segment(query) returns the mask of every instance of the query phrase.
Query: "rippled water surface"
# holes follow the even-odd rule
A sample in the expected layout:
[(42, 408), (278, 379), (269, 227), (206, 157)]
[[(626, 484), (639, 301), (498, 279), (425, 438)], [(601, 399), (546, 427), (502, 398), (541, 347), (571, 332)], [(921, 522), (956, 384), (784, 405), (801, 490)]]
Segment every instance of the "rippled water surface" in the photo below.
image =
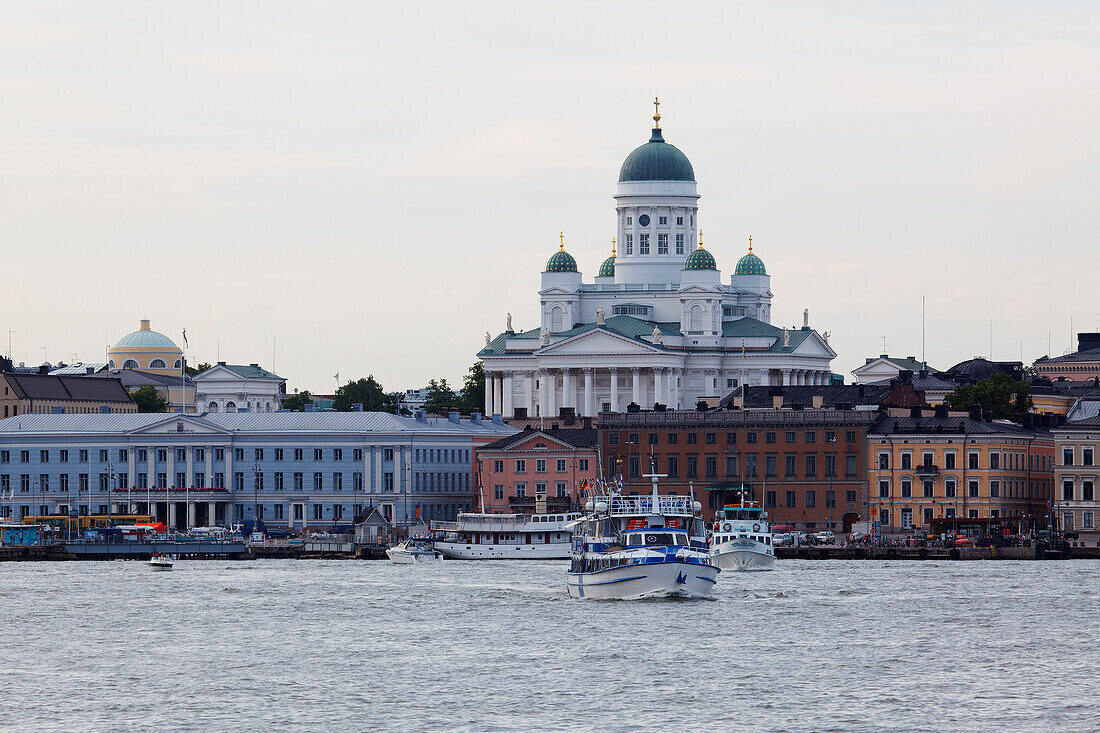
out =
[(95, 563), (3, 563), (0, 572), (0, 728), (24, 730), (487, 730), (1083, 730), (1100, 729), (1100, 677), (1096, 659), (1100, 628), (1100, 562), (865, 562), (781, 561), (775, 573), (721, 573), (715, 601), (592, 602), (567, 599), (561, 562), (448, 562), (415, 567), (352, 561), (179, 561), (172, 573), (153, 573), (140, 561)]

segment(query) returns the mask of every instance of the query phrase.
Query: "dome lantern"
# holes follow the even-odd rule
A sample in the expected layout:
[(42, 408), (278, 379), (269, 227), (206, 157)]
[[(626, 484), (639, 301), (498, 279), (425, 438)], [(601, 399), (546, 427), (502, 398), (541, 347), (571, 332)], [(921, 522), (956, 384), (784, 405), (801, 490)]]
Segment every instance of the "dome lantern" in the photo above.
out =
[(684, 265), (684, 270), (717, 270), (716, 262), (713, 256), (703, 247), (702, 232), (700, 229), (698, 248), (691, 253), (687, 258)]
[(578, 272), (576, 260), (568, 253), (564, 249), (564, 234), (560, 233), (559, 251), (554, 253), (548, 261), (546, 267), (545, 272), (569, 272), (574, 273)]
[[(618, 179), (620, 183), (651, 181), (678, 181), (695, 182), (694, 170), (687, 156), (677, 148), (664, 140), (659, 123), (661, 116), (657, 110), (653, 116), (655, 125), (651, 132), (651, 136), (648, 142), (632, 151), (623, 162)], [(655, 109), (659, 109), (659, 100), (655, 99)]]
[(750, 234), (748, 253), (739, 260), (734, 271), (734, 276), (767, 276), (765, 265), (762, 260), (752, 252), (752, 238)]

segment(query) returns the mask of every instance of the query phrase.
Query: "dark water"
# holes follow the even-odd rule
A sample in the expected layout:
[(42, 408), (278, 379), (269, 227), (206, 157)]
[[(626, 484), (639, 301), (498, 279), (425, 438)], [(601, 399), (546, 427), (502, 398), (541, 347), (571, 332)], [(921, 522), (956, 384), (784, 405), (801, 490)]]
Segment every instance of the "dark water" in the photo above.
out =
[(317, 730), (480, 731), (557, 730), (1097, 730), (1100, 726), (1100, 562), (815, 562), (781, 561), (775, 573), (721, 573), (715, 601), (592, 602), (567, 600), (561, 562), (452, 562), (412, 567), (379, 562), (304, 561), (178, 562), (173, 573), (151, 573), (143, 562), (0, 564), (0, 728), (18, 730)]

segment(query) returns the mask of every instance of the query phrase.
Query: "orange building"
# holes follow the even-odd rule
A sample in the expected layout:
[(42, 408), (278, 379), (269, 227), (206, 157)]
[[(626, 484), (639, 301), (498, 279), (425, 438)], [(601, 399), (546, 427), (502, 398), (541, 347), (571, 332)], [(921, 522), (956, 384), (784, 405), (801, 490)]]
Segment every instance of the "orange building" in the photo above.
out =
[(983, 419), (979, 409), (968, 413), (949, 412), (944, 405), (932, 411), (913, 408), (908, 417), (881, 416), (868, 432), (868, 498), (870, 513), (880, 524), (883, 531), (926, 531), (933, 519), (947, 518), (992, 519), (1007, 517), (1033, 517), (1038, 524), (1044, 524), (1048, 503), (1052, 497), (1054, 444), (1052, 434), (1028, 416), (1024, 425)]
[(529, 427), (520, 432), (479, 447), (475, 452), (477, 479), (475, 490), (475, 506), (488, 513), (504, 513), (537, 514), (575, 509), (582, 504), (579, 491), (584, 483), (597, 477), (600, 465), (598, 454), (598, 431), (590, 428), (558, 428), (539, 430)]

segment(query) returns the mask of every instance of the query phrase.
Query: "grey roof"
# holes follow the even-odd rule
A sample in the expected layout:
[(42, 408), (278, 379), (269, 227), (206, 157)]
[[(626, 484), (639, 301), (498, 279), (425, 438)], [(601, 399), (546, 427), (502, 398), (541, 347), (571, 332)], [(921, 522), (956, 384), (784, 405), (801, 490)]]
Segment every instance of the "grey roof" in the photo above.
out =
[(1049, 434), (1048, 430), (1042, 427), (1026, 428), (1018, 424), (1005, 421), (979, 421), (966, 416), (926, 417), (890, 417), (883, 414), (868, 431), (868, 435), (882, 435), (899, 433), (918, 434), (937, 434), (942, 433), (957, 434), (1007, 435), (1024, 436), (1042, 434)]
[(1100, 428), (1100, 415), (1072, 421), (1055, 429), (1062, 430), (1091, 429)]
[[(930, 374), (926, 376), (922, 377), (915, 372), (912, 378), (912, 383), (915, 389), (923, 391), (952, 391), (958, 386), (957, 382), (945, 378), (941, 375)], [(871, 382), (869, 386), (889, 386), (892, 380), (888, 379)]]
[(505, 449), (536, 436), (544, 436), (552, 440), (558, 441), (575, 448), (594, 449), (599, 443), (599, 431), (591, 428), (561, 428), (546, 430), (528, 429), (484, 445), (479, 449)]
[[(877, 357), (869, 360), (872, 362), (880, 359), (888, 361), (902, 369), (917, 372), (926, 369), (931, 372), (939, 371), (925, 365), (927, 364), (910, 356), (904, 358), (898, 357), (892, 357), (886, 354), (882, 354)], [(868, 364), (865, 364), (852, 371), (857, 371)]]
[(192, 388), (196, 385), (193, 380), (188, 374), (181, 377), (177, 375), (164, 375), (133, 369), (119, 369), (117, 370), (100, 372), (91, 376), (117, 378), (128, 388), (137, 387), (148, 385), (178, 388), (182, 384)]
[(113, 402), (133, 403), (131, 397), (118, 379), (105, 379), (94, 376), (57, 376), (45, 374), (32, 374), (6, 373), (7, 381), (19, 399), (73, 401)]
[(456, 424), (445, 418), (428, 418), (423, 423), (414, 418), (376, 412), (276, 412), (272, 413), (204, 413), (198, 416), (175, 413), (95, 414), (30, 414), (0, 420), (0, 433), (67, 433), (122, 434), (142, 429), (163, 421), (183, 420), (192, 421), (225, 431), (247, 433), (306, 433), (329, 432), (362, 433), (423, 433), (489, 435), (508, 435), (518, 431), (513, 427), (485, 420), (478, 425), (465, 418)]
[(91, 369), (93, 374), (102, 371), (107, 368), (107, 363), (77, 363), (69, 365), (59, 365), (49, 371), (50, 375), (60, 376), (71, 375), (85, 375), (89, 373), (87, 369)]
[(784, 407), (799, 404), (807, 408), (812, 407), (814, 397), (822, 397), (822, 408), (834, 408), (837, 404), (860, 405), (878, 405), (892, 393), (893, 389), (888, 383), (884, 385), (827, 385), (805, 386), (747, 386), (739, 387), (721, 401), (720, 407), (730, 408), (734, 403), (734, 398), (745, 394), (744, 409), (773, 408), (775, 396), (782, 396)]
[(1090, 361), (1100, 361), (1100, 348), (1083, 351), (1079, 351), (1061, 356), (1049, 358), (1036, 362), (1036, 365), (1045, 364)]

